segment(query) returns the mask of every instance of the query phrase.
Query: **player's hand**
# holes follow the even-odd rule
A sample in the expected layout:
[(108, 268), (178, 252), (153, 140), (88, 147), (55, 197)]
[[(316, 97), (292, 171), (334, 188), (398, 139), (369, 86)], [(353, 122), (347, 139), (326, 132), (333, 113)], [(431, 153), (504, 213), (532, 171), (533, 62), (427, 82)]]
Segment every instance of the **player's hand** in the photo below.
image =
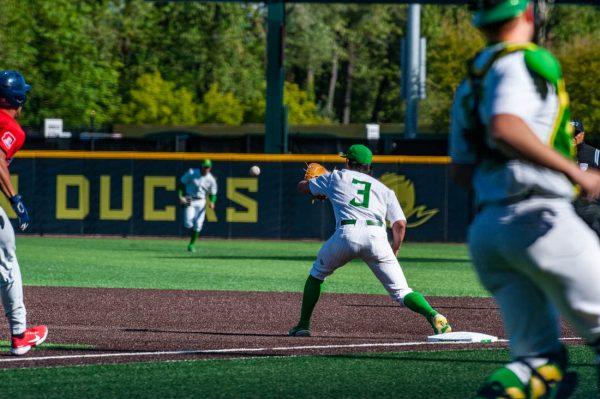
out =
[(578, 174), (575, 179), (574, 179), (576, 183), (580, 185), (587, 199), (592, 200), (600, 198), (600, 172), (590, 169), (589, 169)]
[(311, 199), (311, 204), (313, 204), (317, 201), (321, 201), (320, 202), (327, 200), (327, 197), (323, 195), (318, 195), (316, 196), (312, 196)]
[(215, 208), (215, 204), (211, 202), (209, 202), (209, 205), (210, 209), (214, 210)]
[(394, 242), (391, 244), (393, 252), (395, 257), (397, 257), (401, 246), (401, 243), (398, 243)]
[(16, 195), (9, 199), (13, 209), (17, 215), (19, 220), (19, 227), (22, 231), (26, 230), (30, 223), (30, 218), (28, 214), (27, 210), (23, 201), (21, 195)]
[(179, 198), (180, 205), (185, 206), (189, 206), (191, 204), (191, 200), (188, 196), (182, 197), (184, 196), (180, 197)]

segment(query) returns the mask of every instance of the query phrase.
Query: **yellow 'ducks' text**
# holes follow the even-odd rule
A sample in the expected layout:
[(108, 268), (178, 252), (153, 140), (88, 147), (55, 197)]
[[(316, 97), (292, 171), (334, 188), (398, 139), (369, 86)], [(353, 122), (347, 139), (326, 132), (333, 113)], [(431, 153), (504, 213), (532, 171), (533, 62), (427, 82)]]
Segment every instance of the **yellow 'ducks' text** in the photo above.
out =
[[(134, 181), (132, 176), (126, 175), (120, 177), (120, 198), (111, 191), (111, 186), (116, 187), (110, 175), (102, 175), (99, 180), (98, 195), (98, 216), (100, 220), (124, 221), (132, 218), (135, 207), (143, 206), (143, 221), (175, 221), (178, 208), (176, 198), (177, 180), (176, 176), (144, 176), (142, 183), (143, 187), (141, 197), (134, 195)], [(61, 220), (82, 220), (89, 216), (91, 196), (90, 179), (83, 175), (69, 175), (56, 175), (55, 218)], [(256, 223), (258, 219), (258, 202), (244, 193), (258, 192), (258, 178), (239, 178), (231, 177), (226, 179), (226, 196), (232, 206), (228, 206), (225, 210), (225, 216), (226, 222), (249, 223)], [(4, 198), (0, 198), (0, 205), (7, 213), (10, 218), (16, 217), (8, 201)], [(206, 207), (206, 218), (209, 223), (218, 221), (215, 211)], [(18, 175), (12, 175), (11, 180), (17, 191), (19, 180)], [(72, 193), (68, 202), (68, 191)]]

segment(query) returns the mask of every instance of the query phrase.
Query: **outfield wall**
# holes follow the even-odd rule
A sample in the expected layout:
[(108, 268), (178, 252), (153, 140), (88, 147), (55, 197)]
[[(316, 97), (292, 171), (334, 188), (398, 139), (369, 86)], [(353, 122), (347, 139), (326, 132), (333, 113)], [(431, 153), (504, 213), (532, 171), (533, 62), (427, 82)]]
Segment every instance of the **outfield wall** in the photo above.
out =
[[(223, 154), (48, 151), (23, 151), (11, 165), (13, 180), (33, 216), (29, 234), (100, 234), (170, 236), (187, 234), (181, 223), (181, 209), (177, 204), (176, 190), (179, 177), (190, 167), (197, 167), (200, 160), (209, 157), (214, 162), (213, 172), (220, 186), (216, 210), (208, 212), (203, 235), (217, 237), (248, 237), (294, 239), (305, 238), (324, 239), (330, 235), (335, 225), (329, 202), (311, 204), (309, 198), (296, 193), (296, 183), (302, 178), (305, 162), (315, 161), (325, 163), (328, 168), (340, 167), (342, 159), (334, 155), (304, 155)], [(442, 157), (375, 156), (374, 175), (396, 191), (409, 222), (408, 241), (464, 241), (470, 210), (467, 194), (451, 182), (448, 171), (448, 158)], [(259, 177), (250, 177), (247, 170), (256, 163), (263, 170)], [(14, 218), (11, 208), (4, 200), (1, 205)]]

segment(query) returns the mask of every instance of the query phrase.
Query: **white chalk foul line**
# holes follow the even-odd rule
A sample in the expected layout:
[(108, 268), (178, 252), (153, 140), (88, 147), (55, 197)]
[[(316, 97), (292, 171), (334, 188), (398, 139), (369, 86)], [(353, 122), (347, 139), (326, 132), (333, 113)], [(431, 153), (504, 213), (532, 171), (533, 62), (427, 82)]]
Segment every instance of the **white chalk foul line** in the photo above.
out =
[[(241, 352), (250, 352), (254, 353), (267, 352), (278, 352), (302, 350), (337, 349), (367, 348), (384, 347), (426, 346), (453, 345), (461, 345), (470, 344), (467, 342), (420, 342), (401, 342), (379, 343), (348, 344), (328, 345), (311, 345), (282, 347), (260, 348), (231, 348), (217, 349), (195, 350), (161, 351), (135, 352), (105, 353), (101, 354), (64, 355), (31, 357), (15, 357), (0, 359), (0, 363), (19, 362), (38, 362), (52, 360), (87, 359), (102, 358), (133, 357), (156, 356), (179, 356), (203, 354), (221, 354)], [(508, 342), (504, 339), (498, 339), (498, 342)]]
[[(64, 355), (32, 357), (13, 357), (0, 359), (0, 363), (19, 362), (39, 362), (53, 360), (86, 359), (130, 357), (139, 357), (152, 356), (156, 357), (167, 356), (179, 356), (205, 354), (221, 354), (243, 352), (247, 353), (274, 352), (281, 352), (301, 350), (340, 349), (390, 347), (423, 346), (460, 345), (471, 344), (468, 342), (420, 342), (400, 342), (378, 343), (318, 345), (291, 346), (283, 347), (259, 348), (229, 348), (197, 350), (159, 351), (107, 353), (98, 354)], [(581, 340), (581, 338), (573, 337), (562, 338), (562, 340)], [(495, 342), (505, 343), (509, 341), (506, 339), (499, 339)]]

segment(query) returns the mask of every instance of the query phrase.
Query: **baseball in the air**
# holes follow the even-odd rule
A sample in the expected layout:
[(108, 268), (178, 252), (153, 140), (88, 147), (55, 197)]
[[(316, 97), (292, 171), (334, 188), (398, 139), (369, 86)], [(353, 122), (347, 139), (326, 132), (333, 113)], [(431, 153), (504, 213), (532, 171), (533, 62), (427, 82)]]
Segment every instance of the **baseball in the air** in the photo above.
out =
[(250, 168), (249, 173), (252, 176), (256, 176), (260, 175), (261, 171), (259, 167), (260, 166), (255, 165)]

